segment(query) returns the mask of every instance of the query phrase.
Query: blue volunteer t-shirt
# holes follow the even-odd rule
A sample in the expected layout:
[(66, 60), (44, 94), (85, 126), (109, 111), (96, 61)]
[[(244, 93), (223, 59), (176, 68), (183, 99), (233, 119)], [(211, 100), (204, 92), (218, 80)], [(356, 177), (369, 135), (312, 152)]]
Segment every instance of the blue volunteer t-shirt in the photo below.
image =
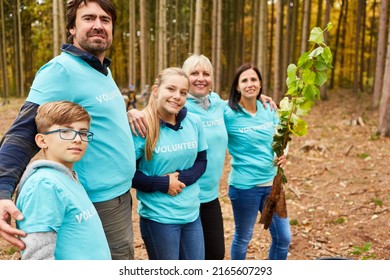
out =
[(82, 159), (74, 165), (74, 169), (79, 175), (79, 179), (93, 202), (107, 201), (124, 193), (130, 189), (133, 176), (135, 172), (135, 157), (133, 140), (127, 118), (125, 105), (122, 96), (109, 71), (107, 76), (96, 70), (79, 57), (64, 52), (46, 64), (39, 70), (33, 83), (27, 101), (41, 105), (50, 101), (68, 100), (79, 104), (85, 108), (92, 117), (91, 130), (94, 134), (94, 138)]
[(210, 106), (207, 111), (195, 103), (193, 99), (187, 99), (186, 106), (189, 112), (193, 113), (200, 117), (203, 124), (205, 134), (208, 147), (207, 154), (207, 167), (205, 172), (199, 180), (198, 180), (200, 188), (200, 202), (203, 203), (209, 202), (217, 198), (219, 193), (219, 185), (222, 174), (226, 152), (228, 139), (224, 119), (224, 110), (226, 103), (215, 93), (211, 93), (209, 96), (210, 102)]
[(21, 189), (16, 205), (23, 213), (25, 217), (23, 220), (17, 222), (18, 228), (28, 233), (56, 231), (57, 237), (55, 252), (55, 259), (62, 260), (100, 260), (111, 260), (111, 255), (101, 221), (83, 186), (64, 174), (51, 168), (46, 167), (40, 168), (26, 180)]
[(275, 126), (278, 124), (278, 118), (276, 112), (271, 110), (268, 103), (266, 110), (260, 101), (257, 101), (257, 111), (255, 116), (253, 116), (243, 108), (243, 112), (235, 112), (227, 105), (225, 109), (225, 122), (228, 134), (228, 149), (231, 156), (231, 165), (232, 169), (229, 175), (229, 184), (240, 189), (248, 189), (260, 184), (263, 184), (273, 180), (276, 173), (276, 168), (273, 163), (275, 155), (272, 149), (272, 144)]
[[(187, 112), (187, 116), (182, 120), (181, 125), (182, 128), (176, 131), (166, 126), (161, 126), (159, 138), (156, 146), (154, 150), (152, 159), (148, 161), (145, 158), (145, 138), (133, 135), (137, 159), (140, 159), (139, 170), (149, 176), (162, 176), (179, 170), (183, 170), (192, 167), (199, 152), (207, 149), (207, 145), (203, 130), (203, 126), (198, 116)], [(198, 218), (200, 202), (199, 199), (199, 186), (197, 181), (193, 184), (185, 187), (179, 195), (173, 197), (166, 193), (158, 192), (147, 193), (137, 190), (138, 206), (138, 212), (141, 217), (165, 224), (183, 224), (192, 222)]]

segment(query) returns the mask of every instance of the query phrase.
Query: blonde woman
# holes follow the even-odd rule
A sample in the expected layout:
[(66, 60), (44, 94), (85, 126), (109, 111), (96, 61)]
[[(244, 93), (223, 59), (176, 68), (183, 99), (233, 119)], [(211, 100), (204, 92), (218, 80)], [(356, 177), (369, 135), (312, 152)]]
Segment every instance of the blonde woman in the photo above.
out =
[(188, 113), (184, 105), (186, 101), (189, 87), (189, 81), (184, 71), (180, 68), (172, 67), (164, 70), (158, 75), (152, 88), (150, 98), (147, 106), (143, 111), (148, 128), (148, 135), (144, 138), (140, 136), (133, 136), (134, 140), (137, 160), (137, 169), (133, 182), (139, 202), (138, 212), (140, 216), (140, 230), (150, 259), (157, 260), (193, 260), (204, 259), (204, 243), (202, 226), (199, 216), (199, 186), (197, 181), (205, 171), (207, 163), (206, 149), (207, 145), (203, 130), (203, 126), (198, 116)]

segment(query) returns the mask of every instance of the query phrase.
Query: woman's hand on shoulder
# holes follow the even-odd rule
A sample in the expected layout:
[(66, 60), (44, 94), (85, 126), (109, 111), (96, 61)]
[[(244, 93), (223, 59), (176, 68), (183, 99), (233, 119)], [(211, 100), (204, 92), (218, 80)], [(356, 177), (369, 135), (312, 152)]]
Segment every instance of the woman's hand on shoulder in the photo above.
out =
[(270, 103), (271, 109), (277, 110), (278, 109), (277, 105), (273, 100), (272, 98), (263, 94), (260, 95), (260, 100), (262, 103), (265, 109), (266, 107), (267, 109), (267, 103)]
[(147, 134), (147, 126), (145, 116), (143, 112), (136, 109), (131, 109), (131, 110), (127, 112), (128, 121), (130, 125), (132, 132), (137, 137), (139, 132), (140, 136), (144, 138)]

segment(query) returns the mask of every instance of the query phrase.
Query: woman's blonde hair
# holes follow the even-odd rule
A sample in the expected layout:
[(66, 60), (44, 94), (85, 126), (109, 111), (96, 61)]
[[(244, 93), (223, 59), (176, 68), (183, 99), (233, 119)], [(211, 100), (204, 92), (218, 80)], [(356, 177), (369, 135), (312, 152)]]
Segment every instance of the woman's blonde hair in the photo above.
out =
[(176, 67), (171, 67), (163, 70), (158, 74), (152, 87), (148, 105), (145, 107), (144, 112), (147, 124), (148, 130), (147, 137), (146, 135), (145, 154), (146, 160), (152, 160), (153, 151), (157, 143), (159, 137), (160, 127), (160, 120), (156, 100), (159, 87), (163, 84), (168, 76), (177, 75), (185, 77), (188, 80), (186, 73), (180, 68)]
[(201, 54), (200, 55), (196, 54), (193, 54), (187, 58), (184, 62), (182, 68), (188, 77), (194, 71), (197, 66), (199, 66), (201, 70), (208, 72), (210, 75), (212, 83), (211, 84), (211, 88), (213, 85), (214, 76), (213, 73), (213, 67), (209, 59), (205, 56)]

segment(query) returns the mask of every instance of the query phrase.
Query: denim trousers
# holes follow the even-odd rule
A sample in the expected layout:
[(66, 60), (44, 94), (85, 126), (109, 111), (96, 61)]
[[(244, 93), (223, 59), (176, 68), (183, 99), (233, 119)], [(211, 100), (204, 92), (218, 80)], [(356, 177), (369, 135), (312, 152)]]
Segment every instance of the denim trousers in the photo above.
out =
[(111, 252), (111, 256), (113, 260), (134, 260), (134, 240), (132, 220), (132, 198), (129, 191), (117, 197), (107, 201), (93, 203), (96, 209), (102, 222), (102, 223)]
[(140, 225), (141, 235), (145, 244), (149, 259), (152, 260), (204, 260), (205, 257), (203, 231), (201, 221), (199, 216), (195, 221), (184, 224), (164, 224), (156, 222), (146, 218), (140, 217)]
[[(229, 188), (229, 196), (232, 205), (235, 225), (235, 230), (231, 248), (231, 260), (245, 260), (248, 247), (253, 235), (254, 226), (259, 212), (261, 212), (264, 207), (266, 199), (271, 191), (271, 187), (255, 187), (243, 190), (230, 185)], [(291, 240), (291, 234), (289, 220), (288, 218), (279, 218), (277, 214), (275, 213), (269, 228), (272, 240), (268, 256), (268, 260), (286, 260)]]

